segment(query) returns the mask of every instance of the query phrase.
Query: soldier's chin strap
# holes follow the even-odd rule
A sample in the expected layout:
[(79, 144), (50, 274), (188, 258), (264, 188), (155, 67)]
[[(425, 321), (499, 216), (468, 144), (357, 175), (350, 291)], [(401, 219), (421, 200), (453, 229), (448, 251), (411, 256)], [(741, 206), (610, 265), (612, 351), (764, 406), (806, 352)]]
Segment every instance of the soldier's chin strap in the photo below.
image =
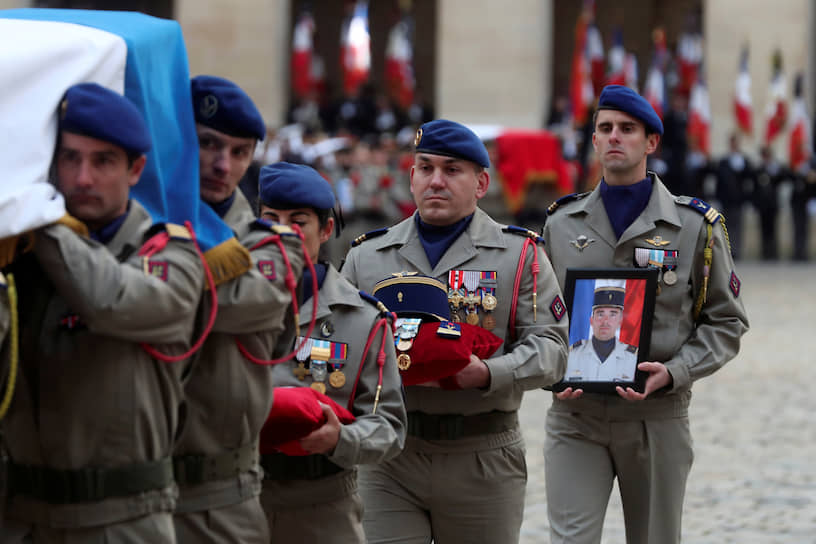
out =
[(0, 422), (4, 418), (10, 406), (15, 388), (19, 361), (19, 325), (17, 309), (17, 294), (15, 280), (13, 274), (7, 275), (7, 289), (10, 311), (9, 346), (9, 373), (4, 394), (0, 406)]
[[(244, 345), (235, 337), (236, 344), (241, 354), (252, 363), (263, 365), (272, 365), (282, 363), (291, 359), (308, 341), (314, 329), (316, 321), (319, 288), (313, 262), (308, 254), (301, 230), (297, 225), (292, 225), (292, 229), (296, 232), (301, 241), (305, 264), (311, 273), (312, 281), (312, 314), (307, 332), (300, 345), (296, 345), (294, 350), (286, 355), (276, 359), (267, 360), (259, 358), (250, 353)], [(279, 233), (263, 239), (250, 248), (250, 251), (271, 243), (275, 243), (279, 247), (286, 269), (285, 283), (291, 295), (292, 305), (295, 316), (295, 330), (299, 332), (299, 325), (298, 318), (299, 308), (297, 300), (296, 283), (292, 267)]]
[[(205, 328), (200, 337), (188, 351), (182, 354), (173, 356), (162, 353), (152, 346), (146, 343), (141, 343), (142, 348), (151, 356), (161, 361), (169, 363), (187, 359), (199, 350), (210, 333), (216, 320), (218, 302), (215, 281), (204, 254), (201, 250), (190, 221), (185, 221), (185, 226), (189, 232), (191, 240), (201, 261), (209, 288), (211, 304), (210, 314)], [(166, 230), (155, 235), (146, 242), (140, 250), (138, 254), (146, 260), (165, 247), (170, 239), (170, 235)]]
[(382, 389), (383, 375), (383, 370), (386, 358), (385, 351), (385, 343), (388, 338), (392, 338), (395, 332), (394, 323), (396, 319), (396, 315), (388, 311), (384, 305), (379, 301), (377, 306), (381, 313), (381, 316), (372, 328), (367, 340), (352, 390), (350, 396), (347, 408), (351, 412), (357, 388), (365, 362), (372, 344), (380, 328), (383, 328), (382, 338), (377, 356), (378, 374), (378, 380), (373, 407), (372, 414), (376, 413)]
[(527, 238), (524, 242), (518, 264), (515, 278), (508, 326), (508, 330), (511, 340), (515, 340), (517, 337), (515, 330), (515, 326), (519, 292), (523, 271), (523, 267), (528, 247), (533, 247), (533, 259), (531, 263), (531, 271), (533, 278), (533, 291), (532, 295), (533, 303), (533, 321), (536, 322), (537, 318), (537, 280), (539, 272), (539, 267), (536, 243), (531, 238)]

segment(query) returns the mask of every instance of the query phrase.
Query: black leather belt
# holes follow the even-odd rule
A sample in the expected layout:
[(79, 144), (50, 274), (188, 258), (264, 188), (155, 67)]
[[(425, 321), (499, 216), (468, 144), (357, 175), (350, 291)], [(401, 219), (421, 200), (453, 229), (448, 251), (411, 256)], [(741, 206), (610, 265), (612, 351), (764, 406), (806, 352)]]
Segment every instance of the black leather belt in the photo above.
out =
[(52, 504), (66, 504), (96, 502), (110, 498), (134, 495), (143, 492), (162, 489), (173, 483), (173, 467), (170, 457), (156, 461), (123, 467), (107, 468), (88, 468), (68, 470), (53, 469), (45, 467), (19, 464), (9, 461), (8, 466), (8, 483), (10, 495), (22, 495)]
[(225, 479), (247, 472), (257, 466), (259, 458), (257, 442), (253, 442), (217, 455), (182, 455), (173, 457), (173, 465), (176, 482), (180, 485), (190, 486), (210, 481)]
[(493, 411), (485, 413), (466, 416), (457, 414), (427, 414), (423, 412), (414, 411), (407, 414), (408, 426), (407, 431), (408, 435), (428, 440), (454, 440), (466, 437), (498, 433), (518, 427), (518, 412), (511, 412)]
[(339, 473), (344, 469), (328, 460), (324, 455), (290, 456), (280, 453), (274, 453), (261, 455), (261, 465), (264, 470), (264, 480), (313, 480)]

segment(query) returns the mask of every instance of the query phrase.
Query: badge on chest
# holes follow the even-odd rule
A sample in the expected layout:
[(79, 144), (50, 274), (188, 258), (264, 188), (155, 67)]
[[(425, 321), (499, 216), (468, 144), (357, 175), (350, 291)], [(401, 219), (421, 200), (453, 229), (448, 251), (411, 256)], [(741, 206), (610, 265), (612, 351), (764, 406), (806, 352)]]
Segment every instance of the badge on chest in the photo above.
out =
[(313, 338), (306, 339), (299, 337), (296, 344), (300, 347), (295, 355), (296, 365), (292, 373), (301, 381), (305, 381), (307, 377), (312, 377), (310, 387), (322, 393), (326, 393), (326, 382), (335, 389), (340, 389), (346, 384), (346, 378), (343, 370), (348, 354), (348, 344)]
[(451, 312), (451, 321), (458, 322), (465, 322), (471, 325), (480, 325), (487, 330), (491, 330), (497, 325), (493, 313), (498, 305), (497, 290), (497, 271), (461, 270), (451, 270), (448, 274), (448, 301)]

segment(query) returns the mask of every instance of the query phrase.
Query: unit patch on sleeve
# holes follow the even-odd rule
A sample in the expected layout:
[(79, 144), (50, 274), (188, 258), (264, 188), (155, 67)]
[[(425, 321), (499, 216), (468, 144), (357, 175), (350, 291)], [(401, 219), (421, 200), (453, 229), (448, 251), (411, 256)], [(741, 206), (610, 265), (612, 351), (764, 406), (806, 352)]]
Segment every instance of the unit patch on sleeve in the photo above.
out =
[(735, 297), (735, 298), (739, 296), (741, 286), (741, 282), (738, 278), (735, 272), (732, 269), (729, 282), (729, 286), (731, 290)]
[(147, 273), (152, 276), (156, 277), (162, 281), (166, 282), (168, 278), (169, 269), (169, 265), (167, 261), (159, 261), (149, 260), (147, 263)]
[(556, 320), (560, 322), (566, 312), (566, 308), (559, 294), (555, 296), (550, 306), (551, 311)]
[(276, 278), (276, 273), (275, 262), (271, 260), (259, 260), (258, 263), (258, 268), (260, 272), (267, 280), (274, 281)]

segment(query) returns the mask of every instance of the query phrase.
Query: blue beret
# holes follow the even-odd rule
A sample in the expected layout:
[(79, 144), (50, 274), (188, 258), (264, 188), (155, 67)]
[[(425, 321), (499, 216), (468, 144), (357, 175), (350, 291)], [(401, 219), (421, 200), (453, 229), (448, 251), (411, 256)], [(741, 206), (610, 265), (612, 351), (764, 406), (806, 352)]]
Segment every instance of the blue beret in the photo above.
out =
[(283, 162), (261, 167), (259, 178), (259, 194), (261, 203), (276, 209), (290, 209), (304, 207), (310, 207), (319, 210), (325, 210), (332, 209), (335, 204), (335, 197), (332, 189), (328, 182), (315, 170), (308, 166)]
[(151, 149), (151, 138), (142, 114), (129, 99), (96, 83), (81, 83), (71, 87), (66, 91), (60, 106), (60, 130), (83, 135), (112, 143), (130, 152), (145, 153)]
[(431, 316), (437, 319), (446, 320), (450, 319), (450, 307), (448, 302), (446, 286), (436, 278), (417, 274), (407, 274), (403, 273), (393, 275), (376, 283), (372, 292), (389, 310), (394, 312), (399, 316), (415, 315), (424, 316)]
[(486, 168), (490, 166), (487, 150), (478, 136), (465, 126), (458, 123), (443, 119), (439, 119), (423, 124), (417, 131), (415, 141), (416, 152), (447, 156), (467, 160)]
[(648, 101), (633, 90), (627, 87), (619, 85), (608, 85), (602, 90), (598, 104), (598, 110), (607, 109), (621, 111), (637, 119), (642, 122), (650, 133), (656, 133), (662, 135), (664, 130), (662, 121)]
[(248, 137), (263, 140), (266, 133), (266, 128), (262, 116), (251, 99), (239, 86), (228, 80), (214, 76), (202, 75), (191, 79), (191, 91), (196, 122), (234, 137)]

